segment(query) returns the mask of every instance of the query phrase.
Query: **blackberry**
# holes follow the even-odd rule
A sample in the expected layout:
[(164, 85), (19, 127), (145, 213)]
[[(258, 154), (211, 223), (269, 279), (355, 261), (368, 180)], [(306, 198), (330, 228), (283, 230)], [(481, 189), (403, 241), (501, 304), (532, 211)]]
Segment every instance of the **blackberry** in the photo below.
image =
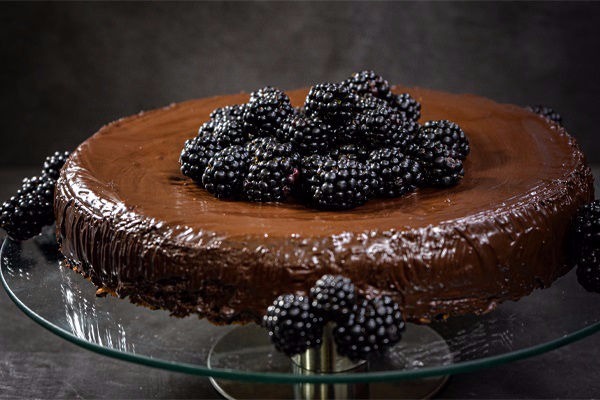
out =
[(587, 291), (600, 293), (600, 248), (596, 248), (592, 249), (587, 249), (584, 253), (580, 254), (577, 263), (576, 273), (578, 281)]
[(559, 125), (559, 126), (563, 126), (563, 120), (561, 115), (551, 108), (541, 105), (533, 105), (525, 107), (530, 111), (536, 114), (540, 115), (549, 120)]
[(275, 157), (267, 160), (258, 161), (250, 165), (248, 172), (243, 183), (243, 195), (245, 199), (254, 202), (277, 202), (284, 201), (292, 191), (298, 177), (299, 171), (297, 161), (297, 157)]
[(470, 151), (469, 142), (464, 132), (456, 123), (446, 120), (440, 120), (438, 121), (428, 121), (420, 128), (417, 140), (437, 142), (443, 145), (448, 151), (448, 156), (460, 160), (464, 160)]
[(3, 203), (0, 210), (0, 226), (5, 229), (8, 235), (13, 238), (19, 240), (26, 240), (40, 233), (43, 226), (52, 224), (54, 222), (53, 207), (52, 201), (42, 194), (38, 193), (36, 189), (22, 191), (8, 201)]
[(208, 162), (216, 153), (224, 148), (218, 136), (210, 131), (206, 131), (198, 136), (186, 141), (180, 156), (181, 172), (192, 179), (197, 182), (201, 182), (204, 171)]
[(366, 161), (369, 157), (370, 152), (365, 146), (353, 144), (345, 144), (332, 149), (329, 153), (330, 156), (335, 159), (342, 157), (346, 157), (358, 160), (363, 162)]
[(213, 110), (210, 114), (210, 119), (214, 121), (225, 120), (234, 120), (242, 122), (243, 120), (243, 116), (246, 110), (246, 104), (242, 104), (238, 105), (233, 105), (227, 106)]
[(398, 111), (404, 120), (417, 121), (420, 119), (421, 113), (421, 104), (414, 99), (409, 93), (403, 93), (399, 95), (391, 95), (389, 103), (390, 103), (391, 107)]
[(58, 179), (60, 172), (70, 154), (71, 153), (67, 151), (61, 152), (56, 151), (53, 155), (47, 157), (44, 162), (43, 167), (42, 173), (49, 176), (54, 180)]
[(312, 300), (312, 305), (315, 310), (319, 310), (326, 320), (336, 321), (340, 321), (346, 318), (348, 313), (352, 310), (355, 300), (355, 286), (349, 278), (338, 275), (323, 275), (310, 290), (310, 297)]
[(300, 116), (294, 116), (286, 121), (283, 126), (278, 132), (278, 138), (285, 142), (291, 142), (300, 153), (307, 154), (322, 152), (330, 147), (334, 139), (334, 131), (330, 125), (320, 120), (312, 118), (308, 118)]
[(316, 208), (326, 210), (342, 210), (354, 208), (363, 204), (367, 201), (372, 191), (372, 179), (368, 169), (364, 164), (356, 160), (344, 156), (337, 160), (328, 160), (320, 166), (315, 175), (311, 180), (308, 190), (308, 199), (310, 204)]
[(423, 185), (424, 177), (420, 164), (403, 154), (400, 148), (383, 148), (372, 152), (367, 164), (371, 170), (375, 173), (379, 180), (379, 184), (375, 192), (378, 196), (387, 197), (396, 197), (414, 190), (418, 186)]
[(409, 134), (403, 127), (404, 123), (399, 114), (386, 104), (372, 109), (368, 109), (362, 112), (358, 117), (358, 130), (363, 143), (370, 145), (372, 147), (406, 147), (411, 138)]
[(299, 163), (299, 171), (300, 171), (298, 183), (295, 188), (294, 194), (300, 199), (307, 201), (310, 196), (310, 188), (316, 185), (317, 174), (321, 166), (325, 164), (328, 161), (332, 160), (331, 157), (318, 154), (313, 154), (313, 155), (301, 157)]
[(234, 119), (220, 119), (215, 122), (213, 130), (213, 133), (221, 146), (225, 147), (233, 145), (244, 145), (247, 141), (247, 136), (244, 130), (244, 126), (242, 122)]
[(352, 75), (351, 77), (344, 81), (344, 84), (352, 91), (359, 95), (364, 95), (369, 94), (381, 99), (388, 99), (390, 95), (390, 86), (388, 82), (372, 70), (363, 70)]
[(50, 203), (54, 203), (54, 188), (56, 185), (56, 181), (49, 175), (43, 174), (40, 176), (35, 176), (28, 178), (23, 179), (23, 182), (20, 189), (17, 192), (17, 196), (24, 196), (30, 194), (35, 193), (41, 196)]
[(359, 98), (355, 93), (351, 92), (347, 86), (337, 83), (322, 83), (314, 86), (310, 89), (305, 102), (305, 108), (307, 116), (314, 118), (318, 118), (328, 123), (332, 124), (334, 128), (341, 126), (351, 119), (356, 110)]
[(572, 242), (578, 246), (583, 247), (600, 248), (600, 200), (596, 200), (581, 207), (580, 207), (574, 219), (573, 226)]
[(282, 125), (284, 121), (288, 116), (293, 114), (293, 109), (290, 103), (289, 97), (282, 91), (278, 89), (270, 87), (266, 87), (252, 93), (246, 107), (243, 118), (245, 125), (245, 129), (250, 138), (269, 136), (274, 136)]
[(402, 332), (405, 328), (402, 314), (397, 303), (389, 296), (382, 296), (371, 300), (364, 300), (356, 305), (345, 320), (337, 323), (333, 333), (338, 353), (355, 361), (367, 359), (371, 354), (376, 353), (382, 354), (387, 349), (400, 341)]
[(404, 130), (407, 134), (411, 143), (413, 143), (416, 139), (418, 135), (421, 128), (421, 126), (418, 122), (408, 119), (410, 120), (404, 120), (402, 126)]
[(271, 339), (276, 348), (289, 356), (303, 353), (309, 348), (317, 347), (321, 345), (323, 330), (323, 318), (313, 311), (308, 297), (304, 296), (298, 296), (287, 294), (278, 297), (268, 309), (266, 314), (263, 318), (263, 327), (266, 328)]
[(244, 177), (247, 171), (248, 167), (247, 161), (248, 153), (242, 146), (236, 145), (225, 148), (218, 152), (210, 159), (202, 176), (202, 184), (206, 190), (218, 198), (232, 198), (236, 197), (240, 194)]
[(359, 113), (364, 111), (375, 110), (381, 107), (390, 107), (389, 103), (384, 100), (371, 95), (365, 95), (360, 98), (357, 106), (357, 110)]
[(439, 157), (429, 164), (425, 174), (425, 182), (432, 186), (443, 187), (447, 187), (455, 185), (461, 180), (464, 175), (463, 165), (461, 160), (448, 157)]

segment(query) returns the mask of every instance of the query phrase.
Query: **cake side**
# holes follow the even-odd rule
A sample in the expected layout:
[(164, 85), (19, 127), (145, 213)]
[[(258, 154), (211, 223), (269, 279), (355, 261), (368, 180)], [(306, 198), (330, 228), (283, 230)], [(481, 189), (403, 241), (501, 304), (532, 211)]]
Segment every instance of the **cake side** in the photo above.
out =
[[(442, 314), (454, 315), (487, 312), (503, 300), (520, 298), (538, 287), (546, 287), (569, 269), (564, 265), (565, 237), (571, 218), (578, 206), (593, 199), (593, 185), (591, 172), (574, 140), (561, 128), (539, 120), (552, 140), (562, 145), (547, 148), (558, 153), (551, 161), (554, 169), (565, 156), (571, 161), (548, 179), (542, 179), (520, 195), (501, 199), (496, 203), (485, 202), (473, 212), (458, 218), (440, 218), (437, 222), (416, 218), (392, 219), (385, 227), (379, 222), (390, 219), (375, 213), (385, 207), (400, 208), (426, 194), (344, 213), (350, 221), (360, 218), (357, 229), (347, 229), (354, 225), (346, 221), (324, 223), (328, 229), (299, 230), (293, 234), (243, 235), (243, 223), (237, 235), (221, 232), (211, 223), (204, 229), (166, 221), (148, 214), (143, 204), (128, 204), (118, 183), (98, 179), (83, 159), (93, 145), (100, 149), (99, 141), (85, 143), (73, 154), (61, 173), (56, 192), (55, 209), (58, 236), (63, 252), (73, 267), (90, 278), (98, 286), (130, 298), (135, 303), (167, 309), (179, 316), (195, 313), (217, 323), (257, 321), (276, 296), (284, 292), (305, 291), (324, 273), (342, 274), (351, 278), (359, 290), (368, 295), (383, 293), (391, 295), (401, 304), (408, 319), (426, 321)], [(140, 118), (153, 119), (151, 113), (113, 123), (99, 132), (103, 135), (128, 135), (129, 124)], [(451, 197), (448, 192), (428, 201), (439, 209)], [(472, 96), (464, 101), (481, 101), (485, 109), (491, 101)], [(306, 218), (306, 211), (292, 208), (299, 218)], [(467, 176), (456, 192), (469, 187)], [(179, 105), (162, 112), (177, 114)], [(498, 108), (511, 106), (489, 105), (491, 114)], [(126, 164), (123, 172), (136, 176)], [(288, 212), (267, 204), (277, 213)], [(421, 100), (427, 105), (427, 91)], [(475, 160), (468, 168), (478, 168)], [(249, 213), (255, 212), (255, 207), (248, 206)], [(135, 136), (135, 140), (142, 142), (144, 138)]]

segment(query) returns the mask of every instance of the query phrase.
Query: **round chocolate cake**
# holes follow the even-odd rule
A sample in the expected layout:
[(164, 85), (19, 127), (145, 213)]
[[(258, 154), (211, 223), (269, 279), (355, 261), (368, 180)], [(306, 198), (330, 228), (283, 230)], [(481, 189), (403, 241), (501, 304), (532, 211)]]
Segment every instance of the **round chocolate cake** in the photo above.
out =
[[(373, 200), (350, 211), (318, 211), (293, 202), (266, 204), (218, 200), (180, 172), (178, 158), (184, 141), (192, 137), (214, 108), (247, 101), (248, 95), (223, 96), (190, 101), (112, 122), (78, 147), (63, 167), (56, 189), (55, 210), (59, 243), (71, 267), (88, 277), (101, 289), (147, 306), (167, 309), (179, 317), (194, 313), (216, 323), (259, 321), (268, 305), (281, 293), (305, 292), (326, 272), (350, 277), (360, 292), (366, 296), (391, 295), (400, 305), (407, 319), (425, 322), (440, 316), (490, 312), (500, 301), (517, 299), (537, 288), (546, 287), (569, 270), (565, 263), (566, 237), (570, 222), (578, 207), (594, 198), (592, 174), (575, 142), (562, 128), (527, 110), (471, 95), (457, 95), (416, 88), (409, 91), (423, 106), (423, 119), (453, 119), (467, 132), (472, 150), (464, 165), (465, 176), (457, 186), (441, 189), (420, 189), (404, 197)], [(293, 104), (301, 105), (308, 91), (289, 92)]]

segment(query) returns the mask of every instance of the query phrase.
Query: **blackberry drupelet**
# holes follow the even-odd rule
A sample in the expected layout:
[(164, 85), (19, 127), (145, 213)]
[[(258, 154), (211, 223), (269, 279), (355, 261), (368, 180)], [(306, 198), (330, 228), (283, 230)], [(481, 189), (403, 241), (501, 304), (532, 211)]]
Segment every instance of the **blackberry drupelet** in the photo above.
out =
[(398, 111), (404, 120), (417, 121), (420, 119), (421, 113), (421, 104), (414, 99), (409, 93), (403, 93), (399, 95), (392, 95), (389, 102), (392, 108)]
[(311, 181), (308, 190), (308, 200), (310, 204), (316, 208), (326, 210), (342, 210), (354, 208), (363, 204), (368, 200), (372, 192), (372, 178), (367, 167), (362, 163), (356, 160), (344, 156), (337, 160), (329, 160), (322, 164)]
[(263, 326), (267, 329), (272, 342), (278, 350), (283, 352), (289, 356), (300, 354), (313, 347), (317, 347), (321, 345), (323, 330), (323, 318), (313, 311), (310, 301), (307, 296), (298, 296), (287, 294), (278, 297), (268, 309), (266, 314), (263, 318)]
[(563, 120), (561, 115), (551, 108), (541, 105), (533, 105), (525, 107), (530, 111), (537, 114), (542, 116), (559, 125), (559, 126), (563, 126)]
[(243, 180), (248, 168), (248, 153), (242, 146), (234, 145), (221, 150), (210, 159), (202, 176), (202, 183), (205, 189), (216, 197), (221, 199), (238, 197), (241, 191)]
[(307, 116), (314, 118), (318, 118), (330, 124), (335, 128), (342, 126), (352, 119), (357, 107), (359, 100), (359, 96), (349, 90), (347, 86), (337, 83), (322, 83), (314, 86), (310, 89), (305, 102), (305, 108)]
[(361, 96), (369, 94), (378, 98), (386, 100), (390, 97), (390, 86), (388, 82), (372, 70), (364, 70), (354, 74), (343, 82), (350, 90)]
[(425, 141), (430, 141), (439, 143), (446, 147), (449, 156), (456, 159), (464, 160), (469, 153), (470, 149), (468, 140), (463, 130), (454, 122), (446, 120), (441, 120), (437, 121), (428, 121), (419, 129), (418, 140)]
[(402, 314), (397, 303), (389, 296), (382, 296), (371, 300), (364, 300), (356, 305), (345, 320), (337, 324), (333, 333), (338, 353), (355, 361), (367, 359), (372, 354), (380, 354), (400, 341), (402, 332), (405, 328)]
[(64, 165), (67, 159), (71, 152), (66, 151), (62, 152), (57, 151), (52, 155), (47, 157), (44, 162), (43, 167), (42, 173), (52, 178), (53, 180), (57, 180), (59, 178), (60, 170)]
[(243, 118), (245, 126), (245, 130), (251, 139), (257, 137), (272, 136), (276, 135), (277, 131), (282, 125), (285, 119), (294, 113), (288, 96), (281, 90), (271, 87), (266, 87), (252, 93), (246, 107)]
[(0, 211), (0, 226), (5, 229), (8, 235), (13, 238), (19, 240), (26, 240), (40, 233), (43, 226), (52, 224), (54, 222), (53, 205), (52, 200), (34, 190), (23, 191), (2, 204)]
[(312, 300), (312, 305), (314, 309), (319, 311), (326, 321), (342, 321), (347, 318), (347, 314), (351, 311), (355, 303), (355, 286), (349, 278), (338, 275), (323, 275), (310, 290), (310, 297)]
[(382, 105), (372, 109), (368, 109), (362, 112), (357, 118), (359, 135), (362, 143), (373, 148), (384, 147), (406, 147), (411, 139), (410, 135), (404, 128), (404, 123), (400, 116), (397, 112), (387, 105)]
[(600, 248), (596, 248), (587, 249), (578, 255), (576, 273), (578, 281), (587, 291), (600, 293)]
[(424, 181), (424, 177), (422, 169), (419, 163), (405, 155), (400, 148), (383, 148), (371, 152), (370, 157), (367, 163), (368, 167), (375, 173), (379, 180), (375, 193), (379, 196), (386, 197), (396, 197), (412, 191), (417, 187), (422, 185)]
[(214, 121), (226, 120), (231, 119), (238, 121), (243, 122), (244, 113), (246, 112), (246, 104), (236, 104), (232, 105), (214, 109), (210, 114), (210, 119)]
[(291, 193), (296, 183), (299, 173), (297, 157), (286, 157), (276, 156), (276, 157), (255, 162), (251, 164), (243, 183), (243, 197), (247, 200), (253, 202), (280, 202), (286, 200)]
[(295, 116), (290, 118), (284, 123), (282, 128), (278, 132), (278, 138), (284, 142), (291, 142), (297, 151), (304, 154), (309, 154), (326, 151), (331, 145), (335, 138), (333, 128), (328, 124), (316, 118), (308, 118), (300, 116)]

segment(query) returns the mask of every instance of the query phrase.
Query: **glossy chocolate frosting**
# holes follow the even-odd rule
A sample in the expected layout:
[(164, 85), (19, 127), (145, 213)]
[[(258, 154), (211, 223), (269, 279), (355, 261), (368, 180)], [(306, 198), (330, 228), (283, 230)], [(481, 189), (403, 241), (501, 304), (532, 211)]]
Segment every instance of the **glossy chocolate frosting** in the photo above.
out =
[[(75, 269), (90, 277), (97, 286), (144, 305), (168, 309), (179, 316), (195, 313), (217, 323), (257, 321), (276, 296), (287, 292), (307, 291), (323, 273), (348, 275), (367, 297), (386, 292), (400, 303), (408, 319), (426, 321), (438, 316), (491, 311), (500, 301), (522, 298), (535, 288), (546, 287), (568, 270), (564, 262), (566, 231), (578, 206), (593, 199), (592, 174), (573, 138), (561, 128), (524, 109), (471, 95), (457, 95), (416, 88), (407, 90), (423, 104), (423, 120), (450, 119), (460, 124), (471, 141), (471, 152), (465, 163), (465, 177), (457, 186), (446, 189), (423, 189), (404, 197), (372, 201), (352, 211), (322, 212), (293, 203), (263, 204), (217, 200), (179, 172), (178, 156), (185, 140), (194, 136), (213, 108), (248, 101), (245, 94), (194, 100), (125, 118), (109, 124), (78, 147), (62, 170), (57, 186), (55, 205), (58, 235), (64, 254)], [(302, 104), (307, 90), (289, 92), (294, 105)]]

